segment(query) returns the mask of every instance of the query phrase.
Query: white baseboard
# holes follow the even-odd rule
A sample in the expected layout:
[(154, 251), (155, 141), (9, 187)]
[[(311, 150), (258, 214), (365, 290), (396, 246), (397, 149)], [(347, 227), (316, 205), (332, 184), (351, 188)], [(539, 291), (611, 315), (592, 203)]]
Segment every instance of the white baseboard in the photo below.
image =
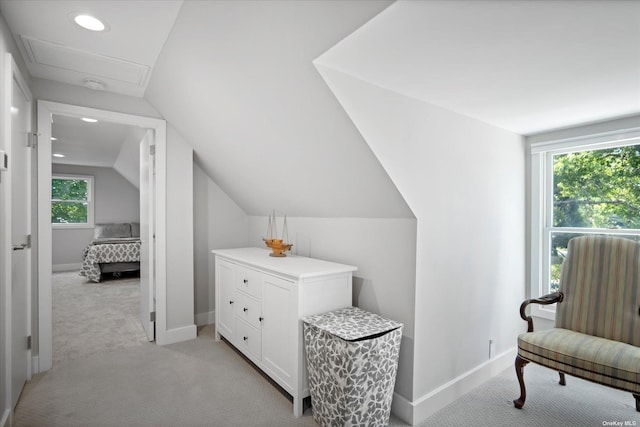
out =
[(0, 420), (0, 427), (9, 427), (9, 421), (10, 413), (11, 413), (9, 409), (5, 410), (1, 419)]
[(203, 326), (215, 323), (215, 311), (208, 311), (210, 312), (200, 313), (196, 314), (195, 319), (196, 325), (199, 326)]
[(412, 402), (395, 393), (392, 403), (392, 411), (394, 415), (411, 425), (419, 424), (427, 418), (481, 384), (513, 365), (518, 348), (513, 347), (471, 370), (459, 376)]
[(39, 366), (39, 357), (37, 356), (33, 356), (32, 359), (32, 375), (34, 375), (40, 373)]
[(413, 406), (412, 402), (395, 392), (394, 391), (392, 400), (391, 411), (392, 413), (403, 421), (411, 425), (414, 425), (412, 421), (413, 419), (414, 406)]
[(82, 266), (82, 263), (72, 263), (70, 264), (56, 264), (52, 265), (52, 271), (54, 272), (69, 271), (80, 270)]
[(197, 338), (197, 328), (195, 324), (179, 328), (171, 329), (166, 331), (165, 340), (161, 345), (166, 345), (189, 340)]

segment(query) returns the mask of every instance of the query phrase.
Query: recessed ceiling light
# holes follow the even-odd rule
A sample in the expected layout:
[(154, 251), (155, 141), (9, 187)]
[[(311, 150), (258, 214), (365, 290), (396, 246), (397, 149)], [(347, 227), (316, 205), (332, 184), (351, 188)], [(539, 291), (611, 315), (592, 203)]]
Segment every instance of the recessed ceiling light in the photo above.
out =
[(106, 30), (106, 26), (103, 22), (96, 18), (92, 16), (85, 14), (78, 14), (73, 18), (75, 23), (80, 26), (86, 29), (97, 32)]
[(54, 153), (53, 156), (53, 157), (62, 158), (66, 156), (63, 154), (58, 153)]
[(106, 84), (102, 81), (95, 79), (89, 78), (87, 78), (83, 80), (84, 86), (90, 89), (95, 90), (101, 91), (106, 89)]
[(87, 117), (81, 119), (84, 121), (90, 123), (95, 123), (99, 120), (91, 118), (85, 118)]
[(51, 137), (51, 141), (55, 141), (58, 139), (55, 137)]

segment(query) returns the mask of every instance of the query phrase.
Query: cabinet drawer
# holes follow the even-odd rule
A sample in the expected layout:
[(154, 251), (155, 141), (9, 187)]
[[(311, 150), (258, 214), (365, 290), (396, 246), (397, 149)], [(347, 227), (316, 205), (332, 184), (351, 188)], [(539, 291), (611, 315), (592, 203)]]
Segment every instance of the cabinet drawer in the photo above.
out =
[(244, 320), (248, 323), (257, 328), (261, 327), (260, 326), (261, 307), (260, 302), (240, 292), (236, 292), (235, 312), (237, 317)]
[(261, 298), (262, 279), (262, 275), (261, 273), (251, 269), (243, 267), (238, 265), (236, 269), (236, 288), (242, 290), (247, 293), (259, 299)]
[(242, 321), (238, 320), (237, 323), (237, 335), (236, 337), (237, 347), (246, 354), (250, 354), (258, 360), (261, 360), (261, 349), (262, 345), (261, 340), (261, 331), (258, 329)]

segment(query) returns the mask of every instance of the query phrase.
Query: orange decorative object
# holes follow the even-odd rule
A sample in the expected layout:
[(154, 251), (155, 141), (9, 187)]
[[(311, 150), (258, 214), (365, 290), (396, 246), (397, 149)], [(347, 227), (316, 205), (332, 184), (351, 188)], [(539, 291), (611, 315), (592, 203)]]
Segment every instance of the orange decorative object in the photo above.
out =
[(275, 257), (286, 257), (286, 254), (283, 252), (290, 250), (293, 244), (288, 243), (284, 243), (282, 239), (264, 239), (266, 246), (272, 249), (272, 253), (268, 255)]
[(275, 210), (273, 210), (269, 217), (267, 232), (267, 237), (262, 239), (265, 241), (266, 246), (272, 249), (272, 251), (269, 255), (273, 257), (286, 257), (285, 251), (290, 250), (293, 244), (285, 242), (288, 240), (288, 233), (286, 216), (284, 215), (282, 239), (277, 239), (277, 231)]

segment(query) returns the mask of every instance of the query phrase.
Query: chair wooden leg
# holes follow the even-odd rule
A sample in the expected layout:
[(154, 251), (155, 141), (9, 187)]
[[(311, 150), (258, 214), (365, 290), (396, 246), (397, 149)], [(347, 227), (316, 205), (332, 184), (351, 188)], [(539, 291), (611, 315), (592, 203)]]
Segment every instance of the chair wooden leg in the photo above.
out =
[(640, 394), (636, 394), (634, 393), (633, 395), (635, 399), (636, 403), (636, 409), (639, 413), (640, 411)]
[(563, 372), (559, 372), (560, 379), (559, 383), (560, 385), (565, 386), (566, 384), (565, 374)]
[(526, 397), (526, 390), (524, 382), (523, 374), (523, 370), (524, 366), (529, 362), (522, 358), (518, 355), (515, 361), (515, 368), (517, 377), (519, 382), (521, 394), (519, 398), (513, 401), (515, 408), (521, 409), (525, 403)]

